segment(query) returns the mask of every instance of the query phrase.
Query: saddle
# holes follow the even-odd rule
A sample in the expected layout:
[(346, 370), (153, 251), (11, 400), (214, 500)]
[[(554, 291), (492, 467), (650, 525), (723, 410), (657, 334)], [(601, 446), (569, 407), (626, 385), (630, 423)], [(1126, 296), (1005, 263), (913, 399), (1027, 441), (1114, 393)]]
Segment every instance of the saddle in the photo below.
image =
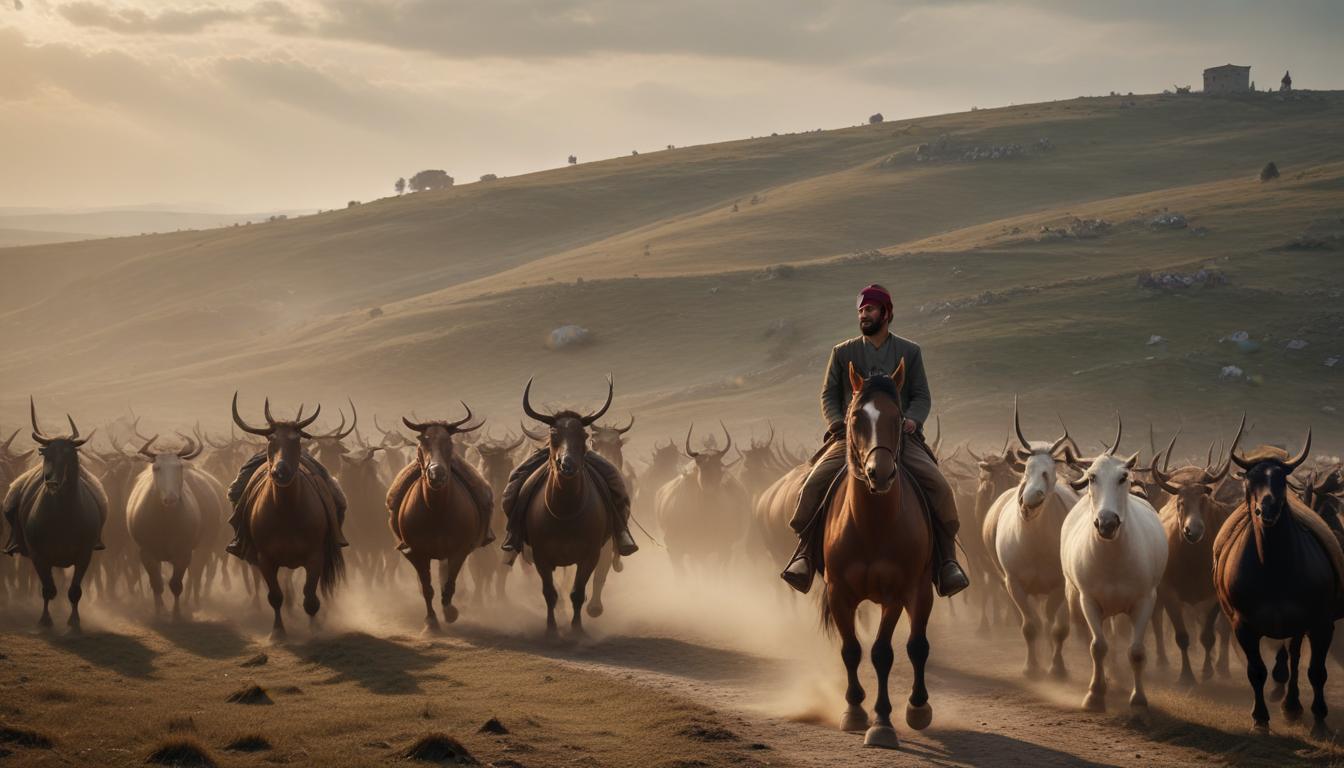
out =
[[(269, 477), (269, 473), (264, 471), (256, 471), (249, 478), (238, 503), (237, 509), (241, 511), (243, 515), (240, 521), (239, 541), (241, 546), (244, 560), (253, 564), (257, 564), (257, 554), (255, 544), (252, 540), (250, 525), (253, 505), (263, 483)], [(299, 463), (299, 471), (293, 482), (304, 483), (315, 492), (323, 506), (324, 512), (330, 525), (339, 525), (340, 506), (337, 502), (333, 485), (335, 481), (324, 478), (309, 462), (316, 460), (306, 456)], [(334, 532), (329, 531), (328, 537)]]
[[(1336, 577), (1340, 594), (1344, 599), (1344, 541), (1337, 532), (1328, 525), (1326, 521), (1295, 497), (1289, 496), (1289, 510), (1294, 520), (1317, 539), (1331, 561)], [(1250, 534), (1251, 516), (1246, 505), (1242, 503), (1230, 515), (1216, 536), (1213, 547), (1215, 569), (1221, 568), (1228, 550), (1233, 543)]]
[[(404, 543), (400, 533), (397, 513), (410, 489), (421, 479), (422, 471), (418, 461), (412, 461), (405, 466), (393, 480), (389, 487), (386, 497), (386, 503), (390, 517), (390, 526), (400, 542)], [(485, 482), (474, 482), (468, 473), (476, 472), (455, 455), (451, 463), (451, 471), (453, 476), (468, 492), (480, 513), (485, 516), (489, 515), (493, 508), (493, 496)]]

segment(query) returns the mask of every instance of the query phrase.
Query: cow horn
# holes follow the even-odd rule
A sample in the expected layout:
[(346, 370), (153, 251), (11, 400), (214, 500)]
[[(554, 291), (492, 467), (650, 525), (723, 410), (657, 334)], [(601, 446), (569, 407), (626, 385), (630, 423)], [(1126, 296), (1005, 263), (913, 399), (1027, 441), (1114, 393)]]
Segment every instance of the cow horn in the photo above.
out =
[(693, 421), (688, 428), (685, 443), (685, 452), (688, 457), (693, 458), (698, 458), (699, 454), (691, 449), (691, 442), (690, 440), (693, 428)]
[(969, 446), (966, 447), (966, 451), (974, 461), (978, 464), (983, 462), (984, 460), (981, 456), (977, 455)]
[(1114, 456), (1118, 448), (1122, 436), (1123, 426), (1121, 417), (1117, 412), (1117, 433), (1114, 442), (1108, 448), (1106, 455)]
[(68, 439), (74, 440), (78, 438), (80, 434), (78, 428), (70, 415), (67, 412), (67, 419), (71, 429), (71, 434)]
[[(1179, 427), (1163, 452), (1154, 454), (1150, 470), (1153, 477), (1164, 490), (1172, 495), (1179, 491), (1171, 482), (1170, 476), (1166, 474), (1171, 456), (1174, 450), (1174, 446), (1181, 431)], [(1158, 456), (1163, 458), (1159, 468)]]
[(446, 425), (450, 431), (456, 431), (465, 432), (474, 431), (484, 425), (484, 421), (477, 425), (468, 429), (459, 429), (472, 419), (472, 412), (465, 402), (460, 400), (460, 403), (466, 411), (466, 417), (458, 421), (452, 422)]
[(276, 423), (271, 413), (269, 406), (269, 398), (267, 397), (264, 401), (264, 408), (263, 412), (269, 426), (273, 427)]
[(32, 431), (31, 435), (34, 441), (42, 445), (46, 445), (50, 443), (52, 439), (44, 437), (38, 425), (33, 398), (30, 395), (30, 416), (32, 427)]
[(191, 437), (179, 431), (177, 434), (187, 442), (176, 454), (183, 460), (190, 460), (194, 459), (200, 455), (204, 448), (203, 444), (196, 441)]
[(721, 457), (727, 453), (732, 448), (732, 439), (731, 435), (722, 421), (720, 420), (721, 427), (726, 435), (726, 446), (717, 453)]
[(515, 442), (509, 445), (504, 448), (505, 451), (510, 453), (518, 449), (523, 444), (525, 437), (520, 435)]
[(408, 428), (418, 433), (422, 433), (431, 426), (429, 423), (414, 422), (404, 415), (402, 419), (403, 424)]
[(542, 414), (534, 409), (530, 403), (530, 388), (534, 379), (529, 377), (523, 396), (523, 409), (526, 415), (535, 420), (554, 427), (556, 421), (554, 416)]
[(525, 437), (534, 441), (539, 442), (545, 440), (545, 435), (540, 434), (529, 431), (525, 425), (520, 421), (520, 429)]
[(21, 431), (21, 428), (16, 428), (14, 431), (4, 443), (0, 445), (0, 449), (8, 453), (11, 446), (18, 433)]
[(1014, 401), (1014, 426), (1017, 437), (1025, 450), (1031, 452), (1032, 446), (1023, 433), (1020, 423), (1018, 404), (1018, 399), (1015, 394)]
[[(316, 421), (321, 411), (321, 405), (319, 404), (315, 409), (313, 413), (305, 419), (296, 419), (296, 423), (295, 425), (299, 430), (303, 430)], [(300, 408), (300, 414), (301, 416), (302, 407)]]
[(1304, 444), (1298, 455), (1284, 462), (1285, 465), (1290, 472), (1294, 470), (1298, 467), (1308, 458), (1312, 439), (1312, 432), (1309, 426)]
[(592, 424), (606, 413), (612, 402), (614, 394), (614, 382), (611, 374), (607, 374), (608, 392), (604, 405), (596, 412), (582, 418), (581, 423), (586, 427)]
[(630, 415), (629, 423), (623, 428), (616, 428), (615, 431), (619, 434), (623, 435), (627, 433), (633, 426), (635, 422), (635, 418), (633, 414)]
[(155, 454), (149, 451), (150, 446), (157, 440), (158, 436), (157, 434), (152, 437), (148, 438), (139, 450), (138, 454), (151, 460), (155, 459)]
[(232, 404), (232, 417), (235, 424), (246, 433), (265, 437), (269, 437), (274, 432), (274, 423), (270, 416), (268, 400), (265, 407), (265, 411), (268, 422), (269, 428), (263, 429), (253, 427), (244, 422), (239, 414), (237, 402), (238, 398), (238, 392), (236, 391), (233, 397)]

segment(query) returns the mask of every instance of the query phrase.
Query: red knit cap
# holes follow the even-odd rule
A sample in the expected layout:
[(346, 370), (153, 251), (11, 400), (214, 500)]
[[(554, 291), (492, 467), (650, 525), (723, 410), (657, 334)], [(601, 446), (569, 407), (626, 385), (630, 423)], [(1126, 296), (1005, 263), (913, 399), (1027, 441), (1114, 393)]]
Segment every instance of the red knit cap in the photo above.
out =
[(893, 305), (891, 296), (887, 290), (878, 284), (870, 284), (862, 289), (859, 293), (857, 300), (856, 309), (860, 309), (866, 305), (876, 305), (884, 307), (889, 314), (892, 310)]

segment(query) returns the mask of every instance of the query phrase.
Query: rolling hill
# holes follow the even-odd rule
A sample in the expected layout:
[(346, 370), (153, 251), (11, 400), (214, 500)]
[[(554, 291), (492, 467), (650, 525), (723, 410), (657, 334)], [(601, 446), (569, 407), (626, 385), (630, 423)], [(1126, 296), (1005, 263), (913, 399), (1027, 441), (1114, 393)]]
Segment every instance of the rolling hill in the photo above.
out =
[[(1259, 436), (1293, 435), (1313, 422), (1329, 446), (1341, 444), (1344, 377), (1344, 345), (1344, 93), (1218, 97), (1196, 95), (1089, 98), (668, 150), (371, 202), (351, 209), (244, 227), (0, 249), (0, 329), (7, 351), (0, 363), (0, 426), (18, 421), (29, 392), (52, 421), (65, 409), (94, 423), (132, 406), (151, 423), (197, 418), (223, 428), (234, 389), (255, 418), (265, 394), (283, 411), (320, 400), (333, 409), (349, 395), (368, 412), (450, 413), (460, 397), (504, 427), (516, 424), (522, 384), (535, 373), (538, 400), (580, 405), (599, 399), (607, 370), (617, 377), (616, 412), (638, 412), (637, 445), (683, 433), (691, 416), (708, 426), (721, 417), (743, 438), (771, 420), (808, 443), (819, 430), (815, 398), (828, 346), (853, 333), (852, 296), (866, 282), (886, 283), (898, 298), (894, 330), (923, 344), (939, 413), (948, 432), (1001, 439), (1014, 393), (1021, 393), (1026, 423), (1053, 433), (1056, 410), (1089, 440), (1108, 435), (1118, 410), (1142, 433), (1150, 419), (1203, 439), (1232, 428), (1242, 409), (1253, 411)], [(572, 322), (592, 331), (592, 344), (554, 351), (544, 343), (549, 330)], [(1191, 287), (1142, 287), (1141, 273), (1194, 275), (1214, 276)], [(1262, 183), (1256, 174), (1272, 159), (1282, 176)], [(1223, 340), (1242, 330), (1250, 344)]]

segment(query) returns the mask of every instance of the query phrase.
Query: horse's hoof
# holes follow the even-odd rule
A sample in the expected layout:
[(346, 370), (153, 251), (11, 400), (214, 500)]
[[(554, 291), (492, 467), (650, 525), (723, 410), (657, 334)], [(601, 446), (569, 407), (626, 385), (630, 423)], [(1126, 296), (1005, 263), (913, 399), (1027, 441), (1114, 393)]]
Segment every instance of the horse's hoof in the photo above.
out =
[(1255, 721), (1250, 730), (1250, 734), (1256, 736), (1267, 736), (1270, 734), (1270, 730), (1268, 721)]
[(593, 618), (598, 618), (603, 614), (604, 610), (603, 606), (599, 603), (590, 603), (587, 609), (588, 615)]
[(1067, 681), (1069, 678), (1069, 673), (1065, 665), (1061, 662), (1057, 662), (1051, 665), (1049, 673), (1050, 677), (1058, 681)]
[(867, 713), (860, 707), (855, 706), (851, 706), (843, 713), (840, 729), (845, 732), (855, 732), (866, 731), (869, 726), (869, 721)]
[(888, 749), (898, 749), (900, 745), (898, 736), (894, 728), (888, 725), (874, 725), (865, 732), (864, 747)]
[(1336, 735), (1334, 731), (1327, 726), (1323, 720), (1317, 720), (1310, 731), (1311, 738), (1324, 741), (1333, 741)]
[(1296, 723), (1301, 720), (1304, 710), (1300, 703), (1294, 706), (1290, 706), (1286, 703), (1280, 708), (1286, 721)]
[(908, 703), (906, 711), (906, 721), (908, 726), (917, 731), (921, 731), (927, 728), (931, 724), (933, 717), (933, 711), (931, 705), (927, 703), (920, 706), (916, 706)]
[(453, 623), (459, 618), (459, 612), (457, 608), (451, 604), (449, 605), (444, 605), (443, 608), (444, 620), (449, 623)]
[(1267, 699), (1270, 701), (1279, 701), (1283, 699), (1286, 694), (1286, 687), (1282, 684), (1275, 684), (1267, 694)]
[(1083, 700), (1082, 707), (1084, 711), (1101, 713), (1106, 711), (1106, 705), (1104, 692), (1089, 691)]

